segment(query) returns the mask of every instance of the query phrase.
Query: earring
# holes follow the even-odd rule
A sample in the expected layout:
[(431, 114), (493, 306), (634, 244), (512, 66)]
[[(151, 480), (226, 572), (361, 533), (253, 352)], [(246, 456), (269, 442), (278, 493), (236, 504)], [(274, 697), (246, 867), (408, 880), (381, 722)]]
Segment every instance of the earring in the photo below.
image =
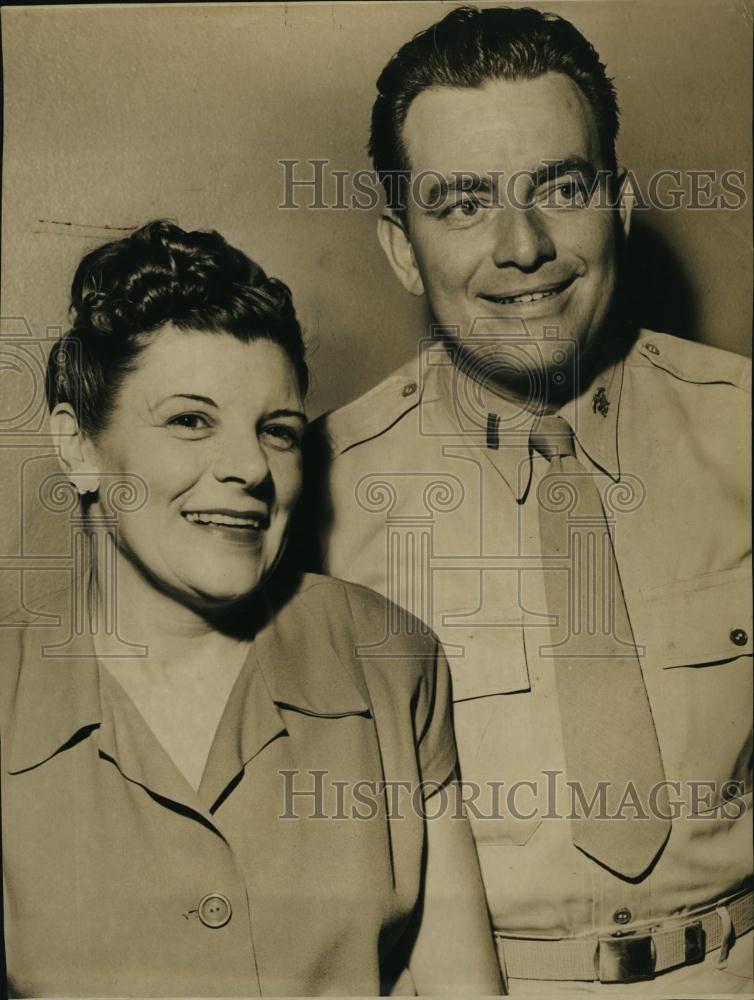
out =
[(77, 477), (70, 479), (71, 484), (81, 497), (89, 493), (96, 494), (99, 489), (99, 480), (95, 478), (82, 479)]

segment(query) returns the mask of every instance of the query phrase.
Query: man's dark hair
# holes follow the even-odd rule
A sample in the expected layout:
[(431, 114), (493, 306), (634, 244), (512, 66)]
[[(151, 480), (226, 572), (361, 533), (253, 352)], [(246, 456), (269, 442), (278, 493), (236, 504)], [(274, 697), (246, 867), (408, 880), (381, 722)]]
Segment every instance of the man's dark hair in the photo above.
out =
[(278, 344), (287, 354), (296, 372), (302, 394), (307, 393), (308, 375), (302, 334), (287, 285), (266, 275), (263, 269), (241, 251), (229, 245), (218, 232), (187, 232), (170, 222), (157, 219), (127, 236), (94, 249), (83, 258), (74, 275), (71, 292), (72, 327), (54, 346), (48, 360), (46, 383), (47, 398), (50, 411), (59, 403), (69, 403), (76, 412), (82, 430), (92, 436), (104, 429), (118, 397), (118, 390), (154, 331), (169, 323), (179, 329), (229, 334), (244, 342), (265, 339)]
[(411, 103), (422, 92), (431, 87), (477, 88), (494, 79), (516, 80), (536, 78), (549, 71), (558, 72), (570, 77), (579, 87), (590, 104), (597, 125), (604, 167), (613, 173), (616, 169), (615, 142), (619, 126), (619, 115), (615, 90), (595, 49), (570, 22), (556, 15), (527, 8), (504, 7), (481, 10), (466, 6), (455, 9), (440, 21), (421, 32), (401, 47), (384, 68), (377, 82), (378, 95), (373, 106), (369, 151), (388, 198), (388, 206), (399, 211), (406, 210), (406, 185), (411, 172), (402, 136), (402, 129)]

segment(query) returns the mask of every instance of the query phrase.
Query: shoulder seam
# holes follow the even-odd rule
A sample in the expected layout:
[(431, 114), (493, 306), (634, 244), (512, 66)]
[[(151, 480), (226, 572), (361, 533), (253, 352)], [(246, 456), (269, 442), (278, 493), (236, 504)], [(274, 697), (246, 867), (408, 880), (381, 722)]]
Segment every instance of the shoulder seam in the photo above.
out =
[[(330, 412), (322, 418), (329, 442), (336, 457), (349, 449), (379, 436), (394, 426), (409, 412), (420, 404), (422, 393), (417, 383), (404, 377), (393, 376), (365, 395), (339, 409)], [(381, 407), (379, 401), (383, 396), (394, 402), (389, 408)], [(373, 404), (373, 409), (368, 408), (369, 401)], [(353, 419), (357, 416), (362, 416), (361, 420)], [(395, 391), (400, 388), (400, 395)]]
[[(643, 367), (648, 362), (653, 368), (666, 372), (678, 380), (697, 385), (726, 385), (751, 393), (751, 360), (743, 355), (707, 344), (700, 344), (664, 334), (645, 331), (625, 360), (628, 367)], [(694, 355), (687, 368), (671, 356), (674, 350), (683, 350), (686, 346)], [(665, 354), (658, 348), (654, 341), (664, 344)], [(701, 372), (705, 356), (708, 362), (706, 370)]]

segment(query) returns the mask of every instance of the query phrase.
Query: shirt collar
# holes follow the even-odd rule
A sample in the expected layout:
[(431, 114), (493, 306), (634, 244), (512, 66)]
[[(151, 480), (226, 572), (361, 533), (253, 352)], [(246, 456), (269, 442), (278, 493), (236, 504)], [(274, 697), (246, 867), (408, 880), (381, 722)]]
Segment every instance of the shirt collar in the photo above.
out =
[[(451, 435), (463, 446), (482, 450), (519, 502), (526, 500), (532, 473), (532, 454), (529, 442), (530, 434), (538, 419), (534, 414), (490, 392), (454, 365), (448, 353), (439, 345), (432, 345), (423, 352), (422, 404), (431, 413), (435, 431)], [(619, 360), (603, 369), (581, 392), (556, 412), (571, 425), (579, 446), (593, 464), (615, 481), (619, 481), (618, 423), (623, 377), (623, 361)]]
[(71, 626), (74, 618), (71, 614), (71, 594), (66, 592), (55, 595), (53, 606), (60, 609), (60, 627), (32, 626), (25, 628), (22, 638), (22, 660), (15, 700), (11, 755), (7, 767), (9, 773), (19, 773), (47, 761), (79, 736), (83, 737), (102, 723), (102, 708), (98, 667), (91, 634), (67, 630), (66, 625)]
[(200, 797), (212, 812), (223, 796), (230, 780), (269, 743), (289, 730), (290, 716), (285, 718), (281, 709), (333, 720), (349, 715), (369, 715), (369, 708), (363, 695), (334, 647), (326, 625), (306, 607), (306, 600), (298, 593), (281, 605), (277, 596), (268, 594), (266, 612), (268, 619), (257, 634), (245, 664), (228, 701), (210, 753), (199, 791)]
[(593, 378), (585, 389), (558, 411), (574, 430), (577, 441), (592, 463), (617, 482), (620, 478), (620, 465), (618, 441), (618, 422), (622, 391), (624, 367), (622, 358), (606, 368)]
[[(71, 595), (66, 590), (54, 596), (61, 624), (59, 628), (28, 626), (22, 637), (22, 660), (15, 700), (12, 745), (7, 771), (18, 774), (45, 762), (65, 747), (103, 724), (104, 716), (99, 669), (91, 633), (66, 632), (74, 618), (71, 612)], [(258, 663), (264, 682), (242, 678), (240, 684), (257, 698), (266, 693), (271, 712), (266, 712), (269, 735), (283, 727), (277, 707), (289, 708), (330, 719), (355, 714), (369, 714), (369, 706), (352, 673), (335, 650), (327, 625), (310, 611), (298, 592), (281, 600), (278, 586), (266, 601), (267, 618), (255, 638), (247, 666), (252, 676), (254, 663)], [(234, 740), (239, 763), (249, 759), (260, 749), (254, 723), (259, 715), (246, 713), (239, 720), (239, 735)]]
[(277, 593), (268, 594), (269, 621), (255, 639), (255, 652), (273, 701), (281, 707), (293, 708), (306, 714), (335, 718), (355, 714), (368, 714), (370, 709), (354, 676), (336, 651), (327, 623), (307, 607), (305, 593), (296, 592), (288, 599), (280, 600)]

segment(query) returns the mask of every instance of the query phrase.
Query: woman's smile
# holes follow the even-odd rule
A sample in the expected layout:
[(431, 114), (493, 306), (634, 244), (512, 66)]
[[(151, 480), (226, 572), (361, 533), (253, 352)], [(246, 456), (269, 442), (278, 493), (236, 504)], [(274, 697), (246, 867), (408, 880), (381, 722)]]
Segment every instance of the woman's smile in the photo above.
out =
[(198, 528), (216, 538), (234, 544), (255, 547), (261, 545), (262, 535), (269, 526), (270, 518), (266, 510), (239, 511), (223, 509), (182, 511), (182, 515), (189, 524)]

